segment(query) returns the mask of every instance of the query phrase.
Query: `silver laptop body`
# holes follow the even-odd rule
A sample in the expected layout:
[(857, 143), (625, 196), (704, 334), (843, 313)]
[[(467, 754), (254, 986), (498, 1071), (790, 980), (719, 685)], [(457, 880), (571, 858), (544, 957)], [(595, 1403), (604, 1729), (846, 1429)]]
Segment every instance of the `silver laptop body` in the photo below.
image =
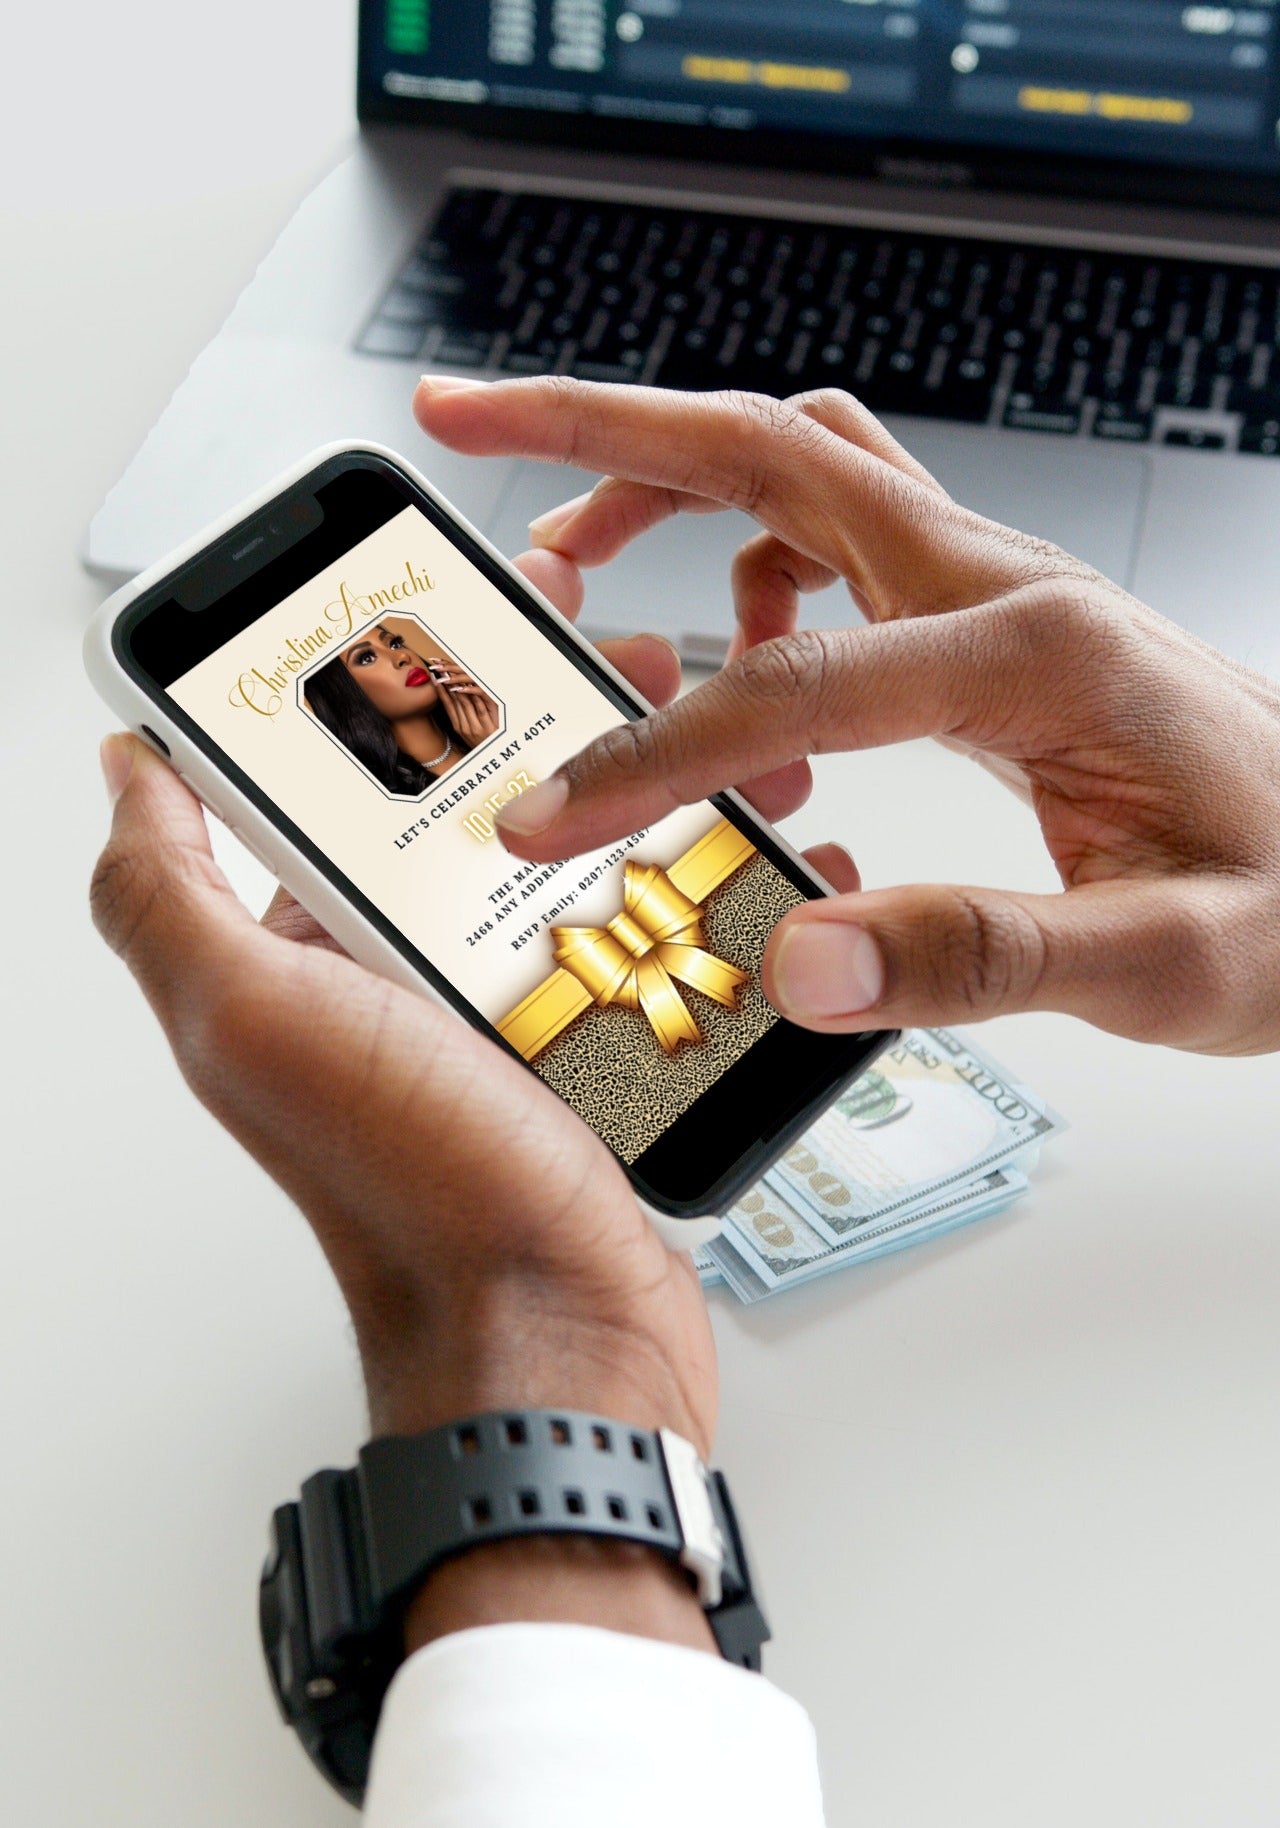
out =
[[(460, 188), (765, 222), (994, 242), (1079, 251), (1102, 265), (1113, 255), (1280, 268), (1280, 164), (1271, 94), (1280, 71), (1280, 18), (1271, 8), (1186, 8), (1150, 0), (1077, 7), (1140, 33), (1140, 13), (1187, 37), (1194, 68), (1151, 73), (1116, 29), (1104, 49), (1114, 88), (1088, 88), (1080, 75), (1044, 88), (1032, 53), (1044, 20), (1069, 36), (1060, 0), (954, 0), (956, 81), (983, 74), (1010, 49), (985, 45), (993, 26), (1028, 39), (1021, 82), (998, 93), (1027, 103), (1043, 143), (1030, 150), (993, 143), (989, 159), (932, 134), (927, 141), (874, 133), (765, 135), (742, 125), (768, 83), (812, 84), (862, 69), (848, 23), (917, 21), (916, 0), (807, 0), (795, 14), (833, 34), (781, 64), (720, 54), (734, 31), (763, 26), (779, 9), (693, 0), (649, 0), (622, 14), (603, 0), (576, 0), (566, 15), (595, 29), (605, 68), (559, 72), (577, 86), (574, 108), (533, 88), (536, 70), (507, 70), (519, 108), (493, 80), (492, 54), (504, 21), (532, 20), (527, 48), (541, 57), (566, 0), (434, 0), (432, 41), (417, 57), (391, 53), (387, 41), (414, 0), (366, 0), (362, 9), (361, 132), (353, 151), (303, 203), (90, 526), (85, 557), (91, 571), (116, 582), (149, 564), (312, 447), (340, 436), (369, 437), (404, 450), (507, 552), (522, 550), (529, 521), (591, 480), (526, 462), (464, 459), (424, 446), (408, 404), (423, 368), (502, 374), (502, 362), (451, 362), (447, 343), (427, 336), (413, 354), (369, 354), (360, 348), (447, 196)], [(1061, 543), (1212, 643), (1259, 668), (1280, 673), (1280, 455), (1280, 446), (1239, 415), (1225, 355), (1222, 384), (1149, 405), (1149, 433), (1136, 442), (1098, 437), (1091, 406), (1066, 436), (1050, 413), (1014, 412), (1006, 386), (985, 425), (887, 412), (892, 431), (968, 506)], [(748, 524), (731, 515), (677, 521), (592, 580), (583, 624), (591, 633), (657, 628), (693, 659), (718, 659), (730, 631), (728, 563)], [(1212, 168), (1132, 156), (1144, 128), (1163, 133), (1181, 108), (1243, 127), (1242, 96), (1267, 131), (1241, 143), (1237, 172), (1215, 136)], [(680, 83), (725, 83), (734, 105), (684, 102), (613, 72), (614, 34), (627, 55), (679, 28), (695, 48), (680, 50)], [(489, 19), (485, 69), (470, 79), (432, 73), (461, 54), (440, 29), (455, 14)], [(1280, 323), (1255, 324), (1233, 374), (1266, 378)], [(805, 603), (806, 621), (831, 625), (854, 614), (836, 589)], [(1205, 49), (1250, 56), (1212, 79), (1202, 69)], [(1003, 187), (1020, 163), (1038, 187), (1051, 175), (1060, 195)], [(1088, 104), (1089, 157), (1061, 152)], [(1117, 117), (1127, 155), (1106, 164), (1097, 153)], [(570, 343), (548, 365), (571, 370), (583, 352)], [(804, 162), (855, 167), (838, 175), (783, 166)], [(734, 163), (720, 155), (732, 128), (709, 123), (717, 111), (732, 122)], [(857, 390), (856, 378), (836, 363), (825, 379)], [(740, 363), (733, 384), (756, 384)]]

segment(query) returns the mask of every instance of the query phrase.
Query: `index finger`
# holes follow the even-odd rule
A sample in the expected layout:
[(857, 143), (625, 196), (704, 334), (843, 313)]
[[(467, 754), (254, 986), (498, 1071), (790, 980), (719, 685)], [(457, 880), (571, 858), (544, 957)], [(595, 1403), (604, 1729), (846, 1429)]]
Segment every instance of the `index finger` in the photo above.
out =
[(868, 429), (877, 423), (846, 396), (808, 395), (786, 400), (739, 392), (690, 394), (553, 377), (490, 383), (422, 380), (413, 401), (418, 423), (435, 439), (465, 454), (512, 455), (558, 462), (646, 486), (647, 500), (625, 499), (621, 543), (692, 497), (743, 510), (795, 550), (846, 577), (877, 620), (964, 608), (1057, 571), (1088, 571), (1045, 543), (1005, 529), (959, 507), (912, 462), (890, 461), (887, 433), (879, 444)]
[(441, 389), (424, 377), (413, 405), (420, 426), (439, 441), (466, 454), (506, 454), (557, 462), (742, 509), (803, 552), (856, 579), (869, 581), (899, 552), (903, 535), (918, 526), (923, 506), (946, 498), (832, 431), (794, 402), (741, 393), (687, 394), (553, 377)]
[(1042, 694), (1046, 670), (1058, 677), (1064, 634), (1048, 620), (1043, 601), (1028, 592), (1024, 600), (961, 611), (947, 625), (936, 618), (909, 618), (877, 627), (803, 632), (754, 648), (686, 696), (659, 712), (609, 729), (543, 782), (503, 807), (496, 819), (505, 847), (522, 858), (539, 862), (579, 854), (645, 828), (680, 807), (698, 802), (749, 776), (822, 752), (863, 749), (941, 733), (988, 741), (990, 724), (1006, 733), (1017, 728), (1026, 702)]
[[(721, 511), (723, 504), (702, 496), (611, 477), (604, 478), (593, 491), (546, 514), (530, 525), (531, 536), (539, 548), (556, 550), (583, 567), (606, 563), (638, 536), (673, 515)], [(946, 496), (940, 485), (860, 402), (848, 394), (831, 388), (794, 395), (787, 403), (837, 436), (917, 481), (932, 492)]]

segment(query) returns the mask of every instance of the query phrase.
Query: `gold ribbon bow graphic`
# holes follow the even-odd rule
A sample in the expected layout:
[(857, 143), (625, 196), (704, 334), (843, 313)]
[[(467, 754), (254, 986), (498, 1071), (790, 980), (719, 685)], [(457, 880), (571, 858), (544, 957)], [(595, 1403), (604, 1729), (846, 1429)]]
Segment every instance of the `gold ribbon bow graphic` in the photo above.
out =
[(708, 896), (757, 853), (748, 838), (724, 820), (667, 870), (628, 861), (624, 871), (624, 910), (603, 928), (551, 928), (558, 969), (498, 1025), (499, 1032), (527, 1061), (535, 1058), (578, 1016), (594, 1004), (603, 1008), (613, 1003), (643, 1011), (666, 1054), (673, 1055), (682, 1041), (700, 1042), (701, 1033), (673, 980), (678, 980), (727, 1008), (735, 1007), (737, 991), (750, 975), (706, 950), (701, 921)]

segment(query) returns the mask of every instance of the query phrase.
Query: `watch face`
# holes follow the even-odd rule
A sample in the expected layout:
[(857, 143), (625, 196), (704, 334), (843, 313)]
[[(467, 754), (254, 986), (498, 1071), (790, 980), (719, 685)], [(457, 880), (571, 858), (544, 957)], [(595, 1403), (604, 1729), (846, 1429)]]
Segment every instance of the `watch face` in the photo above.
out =
[[(363, 1804), (377, 1725), (386, 1691), (403, 1653), (398, 1636), (388, 1645), (384, 1634), (361, 1635), (350, 1617), (335, 1630), (334, 1641), (343, 1641), (342, 1655), (315, 1641), (319, 1627), (309, 1605), (309, 1595), (322, 1591), (333, 1595), (350, 1594), (352, 1546), (346, 1537), (345, 1509), (333, 1499), (342, 1481), (354, 1492), (355, 1475), (324, 1472), (304, 1485), (301, 1502), (279, 1506), (272, 1518), (269, 1551), (259, 1585), (259, 1629), (271, 1687), (284, 1722), (294, 1729), (313, 1764), (344, 1799), (358, 1808)], [(310, 1512), (305, 1549), (300, 1512), (305, 1506)]]

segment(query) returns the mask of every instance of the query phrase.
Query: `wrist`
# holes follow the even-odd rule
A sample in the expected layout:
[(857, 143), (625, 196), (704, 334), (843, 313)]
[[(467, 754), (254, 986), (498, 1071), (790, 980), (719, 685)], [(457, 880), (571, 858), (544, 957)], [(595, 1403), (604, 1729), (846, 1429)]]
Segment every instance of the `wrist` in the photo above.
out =
[(565, 1312), (566, 1303), (548, 1311), (526, 1286), (510, 1291), (486, 1290), (481, 1298), (458, 1303), (454, 1312), (415, 1327), (414, 1338), (361, 1340), (372, 1434), (419, 1434), (465, 1415), (521, 1408), (586, 1410), (645, 1430), (669, 1427), (693, 1443), (705, 1459), (710, 1453), (715, 1397), (714, 1353), (708, 1334), (705, 1353), (695, 1335), (690, 1341), (689, 1362), (678, 1367), (653, 1339), (640, 1331)]
[(435, 1570), (412, 1601), (405, 1622), (406, 1655), (441, 1637), (466, 1629), (512, 1622), (580, 1623), (718, 1654), (715, 1640), (689, 1577), (659, 1552), (636, 1545), (588, 1538), (549, 1536), (486, 1545), (466, 1551)]

